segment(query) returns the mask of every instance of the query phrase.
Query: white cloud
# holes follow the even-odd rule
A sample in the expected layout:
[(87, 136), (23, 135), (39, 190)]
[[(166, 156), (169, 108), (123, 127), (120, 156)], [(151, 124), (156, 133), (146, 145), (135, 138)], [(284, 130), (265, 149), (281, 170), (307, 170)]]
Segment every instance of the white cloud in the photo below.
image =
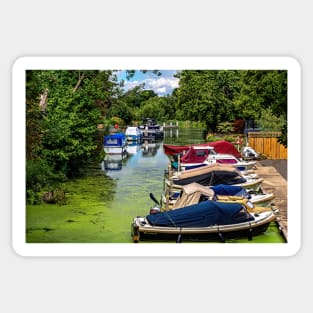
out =
[(174, 90), (172, 89), (178, 88), (179, 80), (178, 78), (172, 77), (159, 77), (157, 78), (147, 78), (140, 81), (139, 80), (129, 81), (125, 81), (125, 85), (124, 86), (126, 90), (127, 90), (131, 89), (139, 85), (144, 83), (145, 85), (144, 89), (152, 90), (159, 95), (164, 95), (169, 94)]
[(166, 94), (167, 89), (165, 88), (167, 87), (159, 87), (161, 88), (154, 89), (155, 93), (160, 94)]

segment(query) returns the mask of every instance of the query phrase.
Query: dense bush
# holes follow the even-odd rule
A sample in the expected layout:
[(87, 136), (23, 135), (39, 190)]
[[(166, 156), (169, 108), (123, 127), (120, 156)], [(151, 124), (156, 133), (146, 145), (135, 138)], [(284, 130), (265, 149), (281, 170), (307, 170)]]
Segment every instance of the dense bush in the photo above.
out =
[(28, 160), (26, 164), (26, 198), (27, 202), (31, 204), (35, 204), (39, 203), (43, 200), (42, 195), (43, 190), (58, 190), (61, 182), (65, 180), (65, 176), (60, 173), (55, 173), (52, 167), (45, 161), (40, 159), (38, 160)]

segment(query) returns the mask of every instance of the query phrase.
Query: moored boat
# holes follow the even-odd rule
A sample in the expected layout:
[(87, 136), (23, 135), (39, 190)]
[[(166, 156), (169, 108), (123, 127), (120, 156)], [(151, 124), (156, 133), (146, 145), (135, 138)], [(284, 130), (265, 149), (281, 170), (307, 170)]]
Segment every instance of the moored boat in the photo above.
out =
[(249, 203), (251, 209), (261, 210), (257, 207), (271, 207), (271, 203), (274, 198), (274, 193), (269, 193), (257, 192), (252, 190), (248, 190), (239, 186), (225, 185), (224, 184), (208, 187), (203, 186), (197, 183), (192, 183), (181, 187), (183, 188), (176, 190), (172, 188), (172, 190), (166, 190), (162, 197), (162, 209), (174, 209), (188, 205), (195, 204), (205, 200), (212, 200), (224, 202), (236, 202), (241, 201)]
[(159, 124), (157, 124), (155, 120), (151, 118), (144, 118), (143, 121), (142, 125), (139, 125), (139, 128), (141, 132), (142, 138), (142, 140), (146, 140), (153, 141), (160, 140), (164, 138), (164, 132)]
[(182, 155), (186, 153), (190, 148), (191, 147), (204, 146), (208, 146), (213, 147), (216, 153), (226, 154), (230, 154), (236, 157), (237, 158), (241, 158), (241, 154), (232, 143), (225, 140), (219, 140), (219, 141), (200, 143), (201, 144), (183, 145), (173, 145), (165, 144), (163, 145), (164, 151), (168, 156), (180, 154)]
[(208, 146), (193, 146), (180, 158), (180, 162), (179, 166), (183, 169), (189, 169), (206, 165), (215, 164), (227, 164), (232, 166), (242, 171), (248, 170), (252, 169), (256, 167), (256, 161), (243, 161), (231, 154), (216, 153), (214, 147)]
[(262, 190), (256, 191), (252, 189), (247, 189), (240, 186), (225, 185), (221, 184), (222, 185), (218, 185), (210, 187), (214, 192), (214, 198), (219, 201), (236, 201), (243, 197), (249, 201), (255, 206), (269, 207), (275, 197), (273, 193), (264, 193)]
[(246, 204), (242, 203), (228, 203), (207, 200), (196, 204), (184, 207), (174, 210), (155, 213), (142, 217), (135, 217), (131, 225), (131, 233), (134, 242), (139, 242), (143, 237), (151, 235), (156, 239), (156, 235), (171, 235), (177, 237), (176, 242), (181, 242), (183, 236), (204, 236), (208, 239), (209, 237), (218, 238), (223, 241), (229, 237), (247, 236), (251, 241), (252, 236), (266, 231), (270, 223), (276, 219), (275, 213), (271, 210), (266, 210), (256, 213), (249, 213)]
[(124, 133), (115, 133), (108, 135), (104, 136), (103, 143), (103, 147), (106, 154), (122, 154), (126, 152), (126, 143), (127, 145), (126, 137)]
[(241, 186), (248, 189), (259, 190), (262, 183), (264, 179), (252, 174), (246, 175), (243, 174), (239, 171), (231, 167), (218, 164), (215, 164), (183, 171), (173, 174), (169, 173), (169, 176), (166, 180), (166, 182), (169, 186), (171, 184), (176, 187), (177, 187), (189, 184), (193, 182), (196, 182), (204, 186), (215, 186), (220, 184)]
[(128, 126), (125, 131), (126, 140), (132, 142), (140, 142), (142, 138), (142, 134), (139, 128), (135, 126)]

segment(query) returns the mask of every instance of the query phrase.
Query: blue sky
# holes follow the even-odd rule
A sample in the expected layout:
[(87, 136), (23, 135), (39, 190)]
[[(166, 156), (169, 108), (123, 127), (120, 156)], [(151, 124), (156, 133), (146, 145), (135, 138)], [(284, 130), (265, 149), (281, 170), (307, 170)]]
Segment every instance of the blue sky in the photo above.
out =
[(173, 76), (178, 71), (174, 70), (159, 70), (162, 74), (160, 77), (150, 71), (149, 71), (144, 74), (139, 70), (137, 70), (134, 76), (129, 80), (126, 79), (126, 71), (122, 70), (117, 73), (118, 80), (124, 80), (125, 84), (123, 89), (127, 90), (131, 89), (143, 83), (145, 84), (145, 89), (153, 90), (157, 94), (160, 96), (163, 96), (171, 93), (174, 89), (178, 87), (179, 80)]

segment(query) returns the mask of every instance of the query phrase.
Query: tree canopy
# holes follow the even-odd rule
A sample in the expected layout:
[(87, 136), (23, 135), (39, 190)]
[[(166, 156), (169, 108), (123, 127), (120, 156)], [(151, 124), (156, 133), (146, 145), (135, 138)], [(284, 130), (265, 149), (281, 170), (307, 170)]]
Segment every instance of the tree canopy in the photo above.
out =
[[(181, 120), (200, 121), (206, 124), (209, 131), (216, 132), (223, 124), (232, 122), (236, 119), (256, 119), (266, 116), (267, 121), (279, 118), (283, 120), (281, 142), (287, 146), (287, 71), (269, 70), (183, 70), (178, 73), (179, 85), (171, 95), (160, 97), (152, 90), (146, 90), (144, 84), (124, 92), (119, 82), (113, 78), (114, 71), (85, 70), (27, 70), (26, 77), (26, 154), (28, 168), (33, 174), (41, 167), (47, 174), (41, 173), (42, 180), (33, 180), (33, 184), (40, 185), (39, 181), (44, 185), (47, 178), (51, 180), (61, 177), (69, 177), (80, 174), (81, 170), (94, 158), (99, 147), (97, 139), (97, 125), (111, 118), (118, 118), (126, 124), (140, 121), (145, 117), (150, 117), (162, 122), (168, 120)], [(129, 70), (128, 77), (134, 76), (134, 70)], [(154, 69), (153, 74), (161, 75), (160, 71)]]

